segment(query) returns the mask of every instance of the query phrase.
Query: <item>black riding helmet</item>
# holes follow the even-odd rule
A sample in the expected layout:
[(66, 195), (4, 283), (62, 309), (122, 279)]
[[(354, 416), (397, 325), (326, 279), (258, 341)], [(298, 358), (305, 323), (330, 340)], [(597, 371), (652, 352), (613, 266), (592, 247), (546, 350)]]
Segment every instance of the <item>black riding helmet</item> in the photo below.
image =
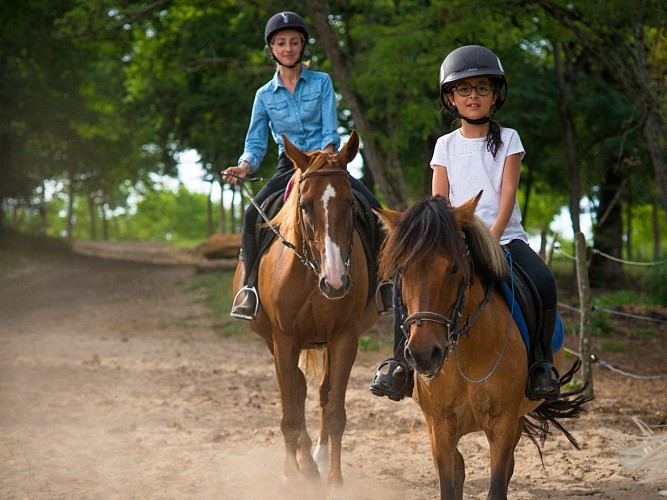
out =
[[(298, 31), (304, 36), (305, 42), (298, 61), (299, 64), (302, 59), (304, 50), (309, 38), (309, 35), (305, 21), (301, 16), (292, 12), (286, 11), (273, 15), (266, 24), (264, 38), (273, 60), (279, 64), (281, 64), (275, 56), (271, 47), (271, 42), (275, 34), (279, 31), (288, 29), (292, 29)], [(288, 67), (295, 67), (296, 65)]]
[[(485, 76), (489, 77), (497, 97), (494, 108), (490, 111), (492, 115), (502, 107), (506, 99), (507, 89), (507, 83), (500, 59), (490, 50), (480, 45), (468, 45), (456, 49), (449, 53), (442, 63), (440, 70), (440, 100), (447, 112), (457, 118), (465, 119), (449, 101), (446, 96), (453, 88), (458, 81), (474, 77)], [(479, 124), (490, 121), (491, 116), (478, 120), (465, 120), (470, 123)]]

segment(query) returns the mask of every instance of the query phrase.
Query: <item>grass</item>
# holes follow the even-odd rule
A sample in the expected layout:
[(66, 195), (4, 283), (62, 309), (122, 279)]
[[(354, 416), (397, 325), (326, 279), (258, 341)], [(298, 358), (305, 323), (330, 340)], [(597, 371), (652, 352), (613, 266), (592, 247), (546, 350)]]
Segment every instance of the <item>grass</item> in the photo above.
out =
[(193, 303), (204, 306), (208, 311), (218, 333), (223, 336), (230, 336), (242, 334), (248, 332), (248, 328), (243, 322), (230, 317), (229, 313), (233, 299), (232, 287), (233, 271), (213, 271), (194, 275), (185, 285), (185, 291), (194, 295)]

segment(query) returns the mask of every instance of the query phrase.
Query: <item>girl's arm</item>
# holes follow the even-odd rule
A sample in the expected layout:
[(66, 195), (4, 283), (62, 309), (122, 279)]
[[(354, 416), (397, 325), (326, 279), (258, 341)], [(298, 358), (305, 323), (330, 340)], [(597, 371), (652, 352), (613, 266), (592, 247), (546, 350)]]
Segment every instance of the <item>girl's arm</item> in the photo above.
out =
[(443, 166), (434, 164), (432, 167), (433, 171), (432, 184), (432, 195), (434, 196), (439, 195), (444, 197), (449, 198), (449, 183), (447, 171), (447, 168)]
[(502, 181), (499, 204), (498, 216), (490, 229), (493, 235), (500, 240), (510, 219), (514, 206), (519, 183), (521, 160), (521, 155), (517, 153), (507, 157), (504, 165)]

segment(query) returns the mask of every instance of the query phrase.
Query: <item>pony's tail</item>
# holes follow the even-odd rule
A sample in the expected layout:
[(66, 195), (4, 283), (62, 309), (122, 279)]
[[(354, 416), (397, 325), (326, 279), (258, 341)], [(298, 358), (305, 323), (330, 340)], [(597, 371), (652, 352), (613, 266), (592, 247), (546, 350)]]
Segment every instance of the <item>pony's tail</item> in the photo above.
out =
[[(543, 467), (544, 465), (541, 448), (550, 434), (550, 424), (561, 432), (576, 449), (580, 449), (578, 442), (569, 431), (564, 428), (558, 419), (576, 419), (586, 411), (585, 405), (594, 399), (583, 394), (588, 389), (588, 382), (580, 388), (562, 394), (561, 398), (553, 401), (545, 401), (523, 419), (523, 434), (529, 438), (537, 447)], [(561, 385), (566, 385), (581, 366), (581, 361), (577, 359), (569, 370), (561, 378)]]

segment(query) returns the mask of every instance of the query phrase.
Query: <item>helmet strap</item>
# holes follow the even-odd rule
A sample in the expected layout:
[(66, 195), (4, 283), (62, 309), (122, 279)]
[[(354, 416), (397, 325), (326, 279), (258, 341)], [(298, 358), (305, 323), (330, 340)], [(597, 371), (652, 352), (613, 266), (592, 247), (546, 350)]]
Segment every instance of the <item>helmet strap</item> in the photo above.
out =
[(470, 124), (475, 125), (479, 125), (491, 122), (492, 121), (492, 117), (491, 115), (477, 119), (469, 119), (463, 116), (459, 115), (459, 118), (464, 120)]
[(302, 50), (296, 63), (292, 65), (286, 65), (280, 62), (276, 56), (275, 55), (272, 49), (269, 47), (272, 59), (279, 65), (283, 66), (284, 67), (292, 69), (297, 67), (302, 62), (303, 56), (304, 51)]

